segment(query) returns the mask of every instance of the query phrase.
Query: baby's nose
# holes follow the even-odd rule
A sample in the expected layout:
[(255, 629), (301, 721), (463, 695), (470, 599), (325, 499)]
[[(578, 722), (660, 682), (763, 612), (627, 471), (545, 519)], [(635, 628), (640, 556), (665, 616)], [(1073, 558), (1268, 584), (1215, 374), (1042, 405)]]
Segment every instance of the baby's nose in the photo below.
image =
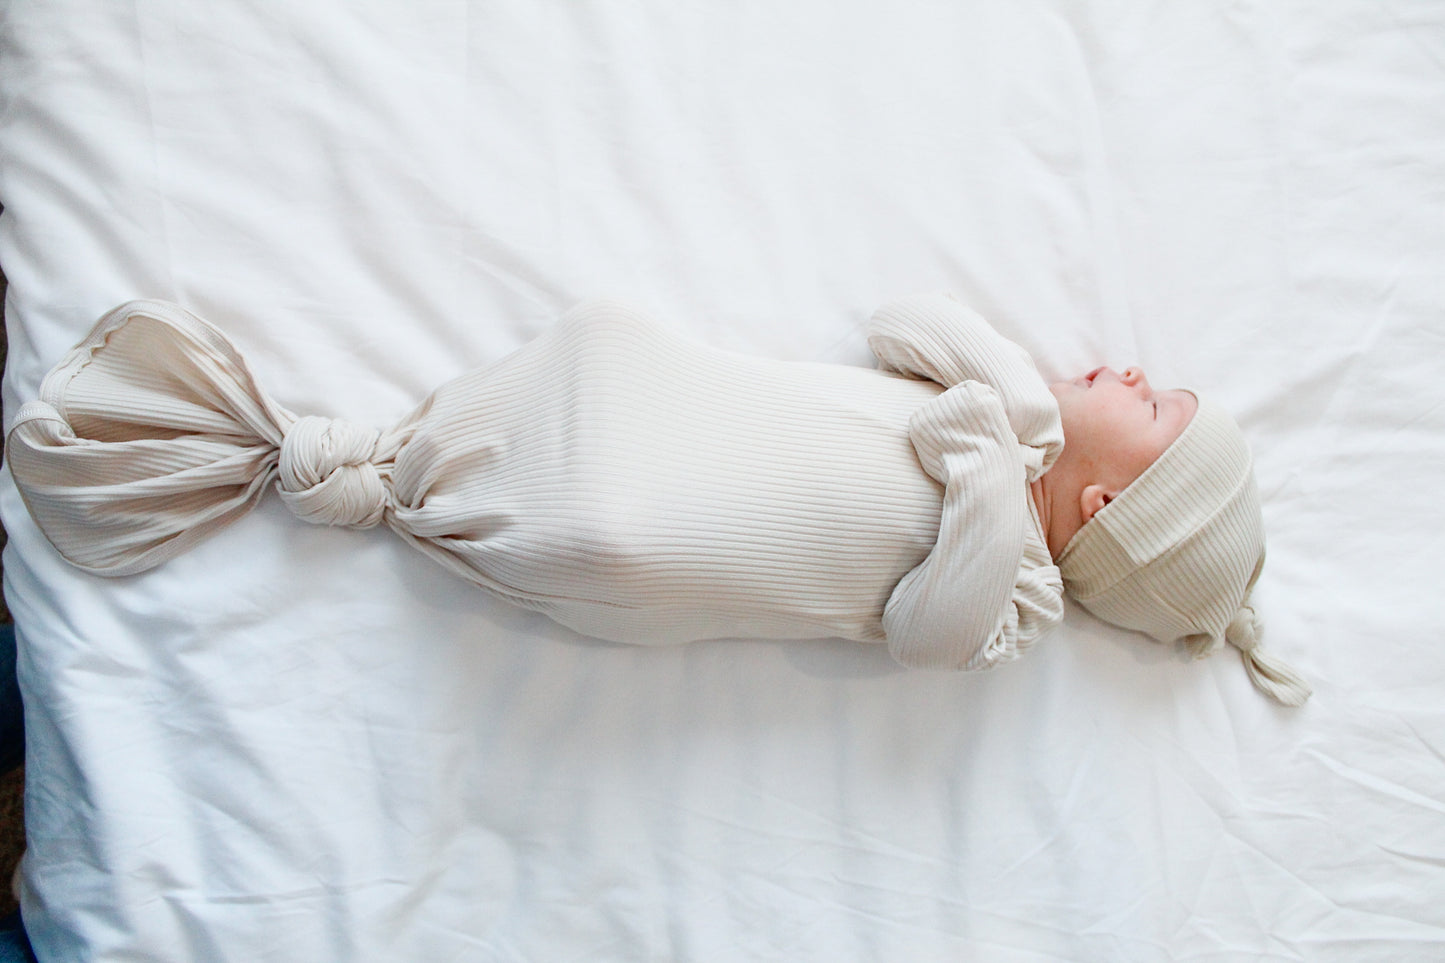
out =
[(1130, 366), (1124, 370), (1120, 377), (1121, 381), (1130, 386), (1141, 386), (1147, 391), (1149, 387), (1145, 374), (1142, 368), (1137, 366)]

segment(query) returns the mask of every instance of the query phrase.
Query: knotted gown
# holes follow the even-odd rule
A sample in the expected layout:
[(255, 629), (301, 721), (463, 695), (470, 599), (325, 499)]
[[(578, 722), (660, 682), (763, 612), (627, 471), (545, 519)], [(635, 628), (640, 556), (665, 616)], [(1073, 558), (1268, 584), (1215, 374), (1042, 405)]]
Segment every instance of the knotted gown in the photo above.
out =
[(869, 321), (869, 342), (880, 369), (753, 358), (688, 341), (623, 303), (587, 302), (570, 311), (553, 330), (501, 360), (445, 383), (399, 424), (381, 429), (287, 411), (258, 386), (239, 353), (219, 330), (175, 305), (141, 300), (117, 307), (45, 378), (40, 399), (21, 406), (6, 436), (7, 461), (32, 516), (63, 557), (90, 572), (125, 576), (156, 566), (245, 514), (272, 488), (306, 521), (363, 528), (383, 524), (457, 575), (587, 635), (637, 644), (729, 637), (838, 637), (886, 644), (906, 664), (977, 669), (1012, 659), (1062, 615), (1062, 589), (1026, 486), (1052, 464), (1063, 444), (1058, 409), (1027, 355), (950, 296), (928, 295), (886, 304)]

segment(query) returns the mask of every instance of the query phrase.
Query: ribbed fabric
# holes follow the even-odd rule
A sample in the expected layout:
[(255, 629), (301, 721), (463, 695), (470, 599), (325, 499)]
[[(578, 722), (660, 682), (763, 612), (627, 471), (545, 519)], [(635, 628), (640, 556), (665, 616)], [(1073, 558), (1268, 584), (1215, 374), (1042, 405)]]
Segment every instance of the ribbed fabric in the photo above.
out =
[(1030, 483), (1051, 466), (1062, 450), (1063, 438), (1057, 404), (1036, 369), (1033, 358), (1020, 346), (997, 335), (982, 317), (946, 293), (901, 298), (876, 312), (870, 324), (869, 345), (884, 368), (950, 386), (973, 380), (989, 386), (998, 392), (1012, 430), (1022, 446)]
[[(928, 564), (910, 573), (894, 591), (883, 620), (896, 657), (907, 663), (931, 663), (928, 653), (900, 651), (902, 640), (938, 634), (946, 624), (964, 627), (969, 634), (989, 638), (991, 642), (970, 652), (962, 667), (980, 668), (1014, 659), (1046, 628), (1062, 620), (1062, 580), (1048, 550), (1027, 486), (1052, 465), (1062, 450), (1064, 440), (1057, 404), (1025, 350), (998, 335), (978, 314), (945, 293), (904, 298), (882, 307), (870, 320), (868, 343), (883, 368), (952, 387), (944, 395), (914, 415), (910, 435), (926, 472), (949, 487), (938, 540)], [(1013, 577), (1013, 602), (1002, 610), (1003, 623), (988, 628), (979, 621), (986, 611), (967, 602), (975, 593), (1002, 593), (1009, 578), (1010, 560), (1022, 552), (1022, 561)], [(990, 520), (1025, 515), (1022, 543), (1012, 538), (1012, 527)], [(930, 631), (911, 623), (924, 615), (936, 625)], [(955, 585), (971, 585), (968, 597), (952, 592)], [(1025, 485), (1016, 484), (1021, 467)]]
[(1164, 643), (1186, 638), (1197, 657), (1215, 653), (1227, 640), (1238, 648), (1255, 686), (1286, 705), (1299, 705), (1310, 695), (1308, 686), (1283, 663), (1258, 648), (1259, 622), (1246, 602), (1264, 564), (1265, 544), (1261, 507), (1250, 452), (1237, 425), (1223, 409), (1200, 396), (1198, 410), (1177, 440), (1120, 495), (1083, 526), (1061, 553), (1059, 563), (1069, 593), (1094, 614), (1113, 624), (1143, 632)]
[[(1021, 366), (987, 325), (948, 299), (912, 299), (874, 317), (883, 354), (906, 344), (943, 380), (965, 371), (959, 352), (977, 357), (958, 384), (845, 366), (770, 361), (707, 348), (674, 336), (625, 305), (596, 301), (573, 310), (552, 331), (497, 363), (445, 384), (399, 425), (383, 430), (289, 413), (262, 393), (234, 348), (213, 327), (173, 305), (137, 301), (112, 311), (44, 383), (41, 400), (22, 407), (6, 439), (12, 473), (38, 524), (63, 555), (82, 568), (123, 575), (159, 564), (250, 509), (273, 479), (289, 507), (307, 521), (363, 528), (382, 523), (463, 578), (589, 635), (639, 644), (723, 637), (829, 637), (882, 641), (906, 664), (978, 668), (1011, 658), (1061, 616), (1061, 581), (1044, 548), (1025, 485), (1059, 449), (1058, 413), (1031, 364)], [(1013, 423), (1030, 425), (1032, 445), (1020, 445)]]

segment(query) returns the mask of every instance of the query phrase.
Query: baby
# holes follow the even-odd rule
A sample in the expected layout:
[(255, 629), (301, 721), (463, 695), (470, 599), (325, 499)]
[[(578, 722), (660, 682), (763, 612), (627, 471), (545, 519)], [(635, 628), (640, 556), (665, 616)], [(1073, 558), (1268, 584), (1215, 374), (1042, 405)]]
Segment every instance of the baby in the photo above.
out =
[(1071, 382), (1045, 386), (1028, 355), (949, 295), (932, 295), (894, 301), (873, 314), (868, 335), (879, 369), (761, 359), (713, 349), (679, 337), (623, 304), (592, 301), (573, 310), (553, 330), (499, 362), (446, 383), (400, 423), (386, 430), (289, 413), (258, 387), (238, 352), (217, 329), (172, 304), (133, 301), (116, 309), (45, 379), (40, 400), (22, 406), (6, 435), (6, 458), (32, 516), (64, 557), (86, 570), (119, 576), (152, 568), (249, 511), (270, 486), (305, 521), (362, 528), (383, 523), (456, 574), (587, 635), (633, 643), (671, 643), (722, 637), (838, 637), (883, 644), (906, 665), (977, 669), (1012, 660), (1062, 618), (1064, 589), (1101, 618), (1169, 642), (1184, 637), (1199, 655), (1234, 642), (1257, 685), (1287, 705), (1303, 702), (1310, 690), (1284, 666), (1259, 651), (1248, 595), (1263, 563), (1262, 523), (1248, 450), (1230, 417), (1188, 391), (1155, 391), (1139, 369), (1099, 369)]

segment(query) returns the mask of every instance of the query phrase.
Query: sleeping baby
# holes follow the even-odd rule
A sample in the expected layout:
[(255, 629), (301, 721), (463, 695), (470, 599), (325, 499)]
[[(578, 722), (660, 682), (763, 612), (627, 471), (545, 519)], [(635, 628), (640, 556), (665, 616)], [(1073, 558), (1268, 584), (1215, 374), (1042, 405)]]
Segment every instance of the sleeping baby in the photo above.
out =
[(1183, 639), (1198, 656), (1234, 643), (1257, 686), (1284, 704), (1299, 705), (1310, 691), (1288, 667), (1258, 648), (1258, 626), (1247, 600), (1265, 558), (1260, 506), (1247, 447), (1230, 416), (1193, 392), (1155, 390), (1141, 370), (1100, 368), (1073, 381), (1046, 386), (1028, 355), (951, 296), (900, 299), (874, 313), (867, 331), (878, 369), (761, 359), (694, 344), (619, 302), (590, 302), (573, 309), (553, 330), (499, 361), (443, 385), (397, 425), (380, 431), (337, 419), (293, 416), (257, 386), (240, 354), (217, 329), (174, 305), (142, 300), (115, 308), (45, 380), (39, 400), (21, 406), (6, 436), (6, 459), (32, 516), (63, 557), (88, 571), (121, 576), (154, 567), (249, 511), (271, 486), (306, 521), (361, 528), (384, 524), (437, 562), (490, 592), (592, 637), (658, 645), (712, 638), (842, 638), (883, 644), (905, 665), (978, 670), (1012, 660), (1062, 619), (1064, 590), (1096, 615), (1165, 642)]

